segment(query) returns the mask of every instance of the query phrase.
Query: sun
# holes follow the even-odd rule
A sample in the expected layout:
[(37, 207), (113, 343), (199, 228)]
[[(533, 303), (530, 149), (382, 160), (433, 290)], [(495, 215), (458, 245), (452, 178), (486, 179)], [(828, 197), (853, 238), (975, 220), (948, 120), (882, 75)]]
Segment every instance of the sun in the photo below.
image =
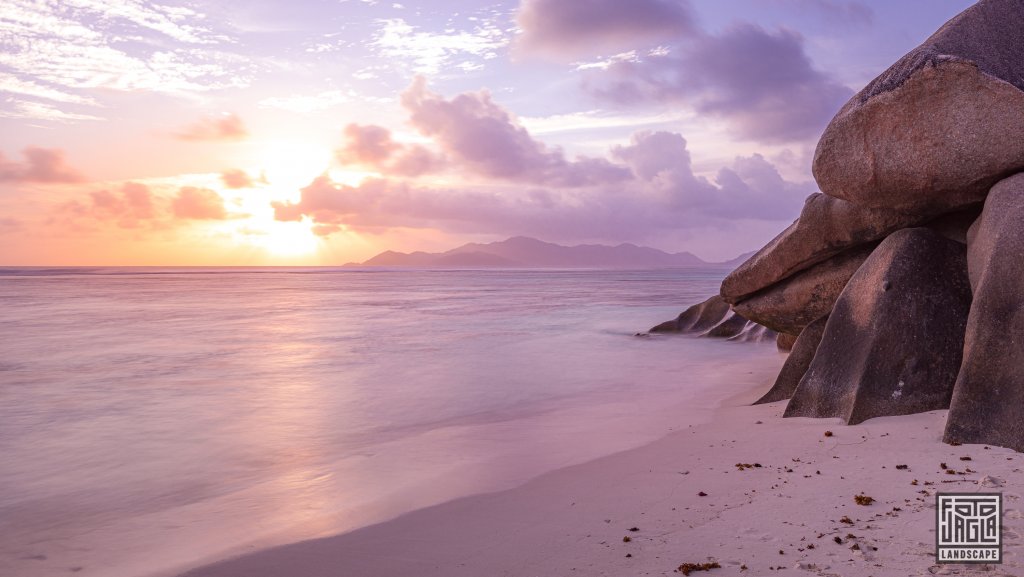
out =
[(320, 238), (313, 233), (309, 222), (286, 222), (274, 221), (265, 228), (265, 234), (257, 236), (257, 243), (272, 255), (282, 257), (297, 257), (315, 254), (319, 248)]
[[(333, 162), (333, 155), (330, 149), (318, 143), (298, 140), (275, 140), (262, 143), (250, 153), (246, 171), (256, 176), (257, 184), (244, 190), (224, 192), (230, 202), (246, 218), (227, 225), (237, 243), (259, 249), (270, 256), (299, 263), (317, 260), (319, 253), (331, 245), (331, 238), (316, 234), (314, 221), (307, 215), (299, 221), (281, 221), (276, 219), (275, 204), (300, 202), (303, 188), (309, 186), (317, 177), (325, 175), (335, 182), (355, 186), (373, 174), (343, 168)], [(343, 226), (342, 234), (351, 240), (353, 233)]]
[(269, 186), (275, 190), (288, 193), (289, 197), (297, 199), (298, 191), (309, 184), (318, 176), (328, 171), (331, 166), (332, 154), (329, 150), (317, 145), (298, 141), (273, 141), (261, 147), (257, 161), (261, 174)]

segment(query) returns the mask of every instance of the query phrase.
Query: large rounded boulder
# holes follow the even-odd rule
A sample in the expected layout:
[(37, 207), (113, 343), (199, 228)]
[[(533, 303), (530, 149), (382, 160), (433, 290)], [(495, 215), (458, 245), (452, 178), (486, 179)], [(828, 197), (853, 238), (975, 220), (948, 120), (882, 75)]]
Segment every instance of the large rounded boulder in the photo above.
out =
[(847, 283), (874, 248), (873, 244), (849, 250), (802, 271), (747, 297), (733, 305), (733, 310), (741, 316), (778, 332), (798, 334), (811, 322), (829, 313)]
[(785, 417), (839, 417), (851, 425), (879, 416), (909, 414), (948, 407), (961, 360), (965, 327), (971, 300), (970, 286), (966, 272), (966, 246), (926, 228), (911, 228), (896, 232), (883, 240), (845, 287), (826, 323), (813, 359), (799, 383), (785, 411)]
[(927, 219), (917, 215), (885, 209), (869, 209), (816, 192), (806, 199), (799, 218), (791, 225), (727, 276), (721, 285), (720, 294), (725, 301), (733, 304), (752, 294), (851, 248), (879, 240), (893, 231), (923, 222)]
[(1024, 291), (1024, 174), (1018, 174), (997, 184), (989, 194), (981, 216), (968, 235), (968, 265), (974, 297), (967, 324), (962, 366), (956, 382), (945, 432), (946, 442), (994, 444), (1024, 452)]
[(953, 19), (856, 94), (835, 116), (818, 143), (812, 169), (822, 192), (863, 206), (934, 215), (980, 202), (994, 183), (1024, 168), (1024, 16), (1024, 0), (982, 0)]
[(788, 399), (792, 397), (798, 385), (811, 363), (821, 340), (828, 316), (817, 319), (809, 324), (798, 336), (784, 364), (771, 389), (753, 404), (760, 404), (774, 402)]

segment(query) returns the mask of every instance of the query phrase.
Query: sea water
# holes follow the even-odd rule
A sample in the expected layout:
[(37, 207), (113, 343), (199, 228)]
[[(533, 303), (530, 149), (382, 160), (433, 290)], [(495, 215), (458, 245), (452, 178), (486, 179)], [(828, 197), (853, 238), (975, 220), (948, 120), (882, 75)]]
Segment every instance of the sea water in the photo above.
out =
[(266, 546), (343, 532), (463, 495), (512, 487), (544, 472), (644, 444), (707, 418), (711, 409), (738, 390), (764, 384), (781, 361), (774, 347), (695, 338), (635, 335), (715, 293), (726, 269), (706, 268), (645, 271), (599, 270), (392, 270), (312, 269), (0, 268), (0, 576), (92, 575), (124, 577), (170, 574), (187, 567)]

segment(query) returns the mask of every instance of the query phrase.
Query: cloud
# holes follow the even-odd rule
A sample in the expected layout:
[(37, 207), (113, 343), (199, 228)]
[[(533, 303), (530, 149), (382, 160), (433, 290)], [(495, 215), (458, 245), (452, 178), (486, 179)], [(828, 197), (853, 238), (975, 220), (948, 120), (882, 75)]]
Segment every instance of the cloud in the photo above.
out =
[(64, 158), (64, 153), (60, 150), (35, 147), (27, 147), (22, 152), (25, 161), (21, 163), (8, 161), (0, 153), (0, 182), (72, 183), (81, 181), (82, 177), (78, 172), (67, 165)]
[[(230, 39), (209, 29), (205, 15), (185, 6), (168, 6), (135, 0), (108, 2), (97, 0), (39, 1), (29, 0), (5, 0), (0, 25), (0, 65), (9, 77), (0, 84), (4, 91), (60, 103), (61, 108), (68, 105), (94, 105), (93, 99), (80, 93), (84, 90), (100, 88), (127, 91), (144, 91), (175, 95), (192, 94), (220, 88), (244, 86), (251, 65), (247, 59), (219, 48), (230, 43)], [(51, 112), (38, 118), (72, 120), (70, 116), (59, 117)], [(74, 114), (60, 108), (66, 115)]]
[(253, 179), (244, 171), (239, 169), (230, 169), (225, 171), (221, 175), (221, 179), (225, 186), (230, 189), (240, 189), (252, 187), (254, 183)]
[(186, 186), (181, 188), (178, 194), (171, 202), (171, 208), (174, 216), (179, 219), (194, 220), (223, 220), (229, 217), (222, 198), (215, 192), (209, 189)]
[(147, 186), (139, 183), (129, 182), (114, 190), (103, 189), (89, 193), (87, 202), (71, 201), (61, 206), (61, 211), (70, 213), (79, 217), (90, 217), (97, 220), (116, 222), (120, 228), (137, 228), (157, 218), (157, 205), (155, 196)]
[(656, 191), (669, 207), (710, 218), (727, 219), (751, 218), (769, 220), (786, 220), (797, 214), (804, 198), (814, 191), (813, 182), (794, 183), (784, 180), (774, 165), (758, 154), (736, 158), (731, 166), (720, 168), (713, 182), (694, 173), (686, 139), (680, 134), (662, 131), (636, 133), (630, 145), (612, 148), (612, 156), (630, 166), (636, 178), (647, 186), (648, 191)]
[(801, 10), (810, 10), (822, 15), (827, 22), (845, 27), (856, 26), (868, 26), (873, 24), (875, 14), (871, 7), (859, 1), (823, 0), (776, 0), (776, 2), (793, 5)]
[(516, 41), (516, 48), (525, 53), (565, 57), (601, 53), (602, 51), (628, 49), (690, 34), (696, 30), (693, 15), (688, 2), (684, 0), (587, 0), (523, 0), (515, 17), (523, 33)]
[(0, 117), (9, 118), (21, 118), (66, 123), (78, 121), (94, 121), (103, 120), (103, 118), (92, 115), (68, 112), (46, 103), (27, 101), (14, 98), (10, 98), (6, 100), (11, 106), (9, 110), (0, 111)]
[(311, 95), (294, 94), (287, 96), (265, 98), (258, 103), (261, 107), (276, 108), (293, 112), (307, 114), (320, 112), (351, 101), (352, 93), (338, 90), (324, 91)]
[(348, 143), (338, 151), (339, 160), (343, 162), (351, 162), (377, 166), (382, 164), (391, 157), (400, 146), (392, 140), (390, 131), (383, 127), (371, 125), (363, 126), (354, 123), (346, 126), (344, 132)]
[(93, 98), (67, 92), (63, 90), (44, 85), (32, 80), (23, 79), (9, 73), (0, 72), (0, 92), (3, 92), (64, 103), (82, 105), (98, 106), (97, 102)]
[(179, 188), (176, 195), (170, 198), (155, 193), (151, 187), (137, 182), (127, 182), (115, 188), (106, 188), (90, 192), (82, 198), (69, 201), (59, 206), (57, 212), (71, 217), (70, 224), (82, 219), (90, 219), (104, 223), (111, 222), (122, 228), (132, 229), (147, 228), (158, 230), (165, 230), (181, 223), (175, 221), (204, 220), (223, 220), (230, 217), (220, 196), (210, 189), (187, 186)]
[(345, 127), (346, 144), (337, 151), (337, 158), (344, 164), (360, 165), (374, 169), (386, 174), (413, 177), (440, 170), (445, 164), (445, 160), (422, 145), (416, 144), (404, 144), (393, 141), (389, 130), (380, 126), (351, 124)]
[[(484, 61), (496, 58), (500, 50), (509, 44), (509, 39), (505, 31), (491, 19), (478, 19), (475, 27), (471, 30), (446, 30), (443, 34), (419, 30), (400, 18), (380, 20), (381, 26), (371, 45), (385, 59), (407, 64), (412, 72), (423, 74), (436, 74), (446, 69), (457, 67), (465, 73), (467, 62), (470, 68), (476, 68)], [(471, 61), (455, 62), (455, 59), (467, 59)]]
[(589, 91), (604, 100), (625, 105), (652, 103), (687, 103), (699, 113), (723, 118), (740, 137), (762, 142), (775, 143), (806, 139), (817, 135), (843, 103), (852, 95), (852, 90), (815, 68), (804, 51), (802, 38), (796, 33), (785, 30), (770, 32), (752, 24), (739, 24), (716, 36), (703, 36), (678, 49), (649, 55), (640, 61), (616, 61), (602, 71), (595, 71), (585, 77), (585, 85)]
[(582, 111), (541, 117), (531, 117), (519, 116), (518, 121), (534, 135), (611, 128), (636, 127), (646, 125), (678, 124), (686, 120), (687, 115), (678, 110), (663, 112), (628, 114), (618, 114), (613, 111), (597, 110)]
[(10, 234), (21, 231), (24, 227), (24, 222), (18, 219), (7, 217), (0, 217), (0, 235)]
[(486, 91), (460, 94), (450, 100), (428, 90), (425, 79), (420, 75), (402, 95), (402, 103), (410, 113), (410, 122), (420, 133), (433, 139), (445, 154), (457, 165), (471, 172), (484, 177), (528, 184), (573, 187), (620, 181), (628, 177), (628, 172), (601, 159), (583, 157), (573, 161), (567, 160), (560, 149), (550, 149), (532, 137), (509, 113), (494, 102)]
[(276, 220), (295, 221), (308, 217), (324, 236), (345, 228), (372, 233), (398, 227), (435, 228), (457, 233), (530, 234), (566, 240), (597, 238), (622, 241), (637, 241), (689, 227), (714, 225), (724, 229), (743, 219), (781, 221), (795, 218), (805, 197), (815, 190), (812, 182), (790, 182), (783, 179), (773, 165), (760, 155), (738, 158), (729, 166), (722, 168), (713, 180), (693, 174), (687, 143), (681, 135), (667, 132), (637, 133), (630, 144), (612, 149), (612, 155), (628, 178), (615, 183), (593, 183), (585, 187), (466, 186), (443, 188), (421, 186), (412, 182), (381, 178), (367, 180), (357, 186), (341, 185), (322, 175), (302, 190), (299, 202), (273, 202)]
[(176, 137), (183, 140), (196, 141), (235, 141), (244, 139), (248, 136), (248, 132), (241, 118), (233, 114), (226, 114), (216, 117), (206, 117), (176, 133)]

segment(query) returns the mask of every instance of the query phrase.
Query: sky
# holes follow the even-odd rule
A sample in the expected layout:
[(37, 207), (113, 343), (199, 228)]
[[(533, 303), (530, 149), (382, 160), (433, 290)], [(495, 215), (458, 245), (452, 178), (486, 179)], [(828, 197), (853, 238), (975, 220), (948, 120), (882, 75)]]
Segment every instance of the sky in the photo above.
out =
[(446, 250), (467, 242), (488, 242), (522, 234), (564, 244), (629, 242), (721, 261), (760, 247), (795, 219), (806, 195), (818, 191), (809, 170), (817, 138), (840, 106), (865, 84), (972, 2), (964, 0), (508, 0), (387, 1), (383, 0), (237, 0), (199, 1), (4, 0), (0, 5), (0, 265), (337, 265), (366, 259), (383, 250)]

